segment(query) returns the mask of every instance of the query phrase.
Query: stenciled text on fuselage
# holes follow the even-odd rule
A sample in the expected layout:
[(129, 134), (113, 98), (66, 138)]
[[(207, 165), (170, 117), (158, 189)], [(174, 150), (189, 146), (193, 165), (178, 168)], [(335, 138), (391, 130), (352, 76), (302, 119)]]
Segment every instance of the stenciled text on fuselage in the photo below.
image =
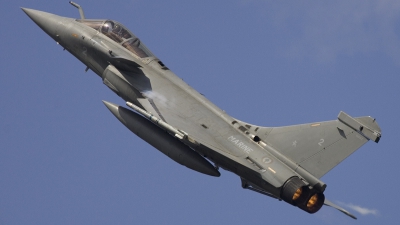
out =
[(254, 150), (252, 149), (239, 140), (234, 137), (235, 136), (231, 136), (227, 138), (229, 139), (228, 140), (235, 144), (235, 145), (241, 149), (246, 153), (248, 154)]

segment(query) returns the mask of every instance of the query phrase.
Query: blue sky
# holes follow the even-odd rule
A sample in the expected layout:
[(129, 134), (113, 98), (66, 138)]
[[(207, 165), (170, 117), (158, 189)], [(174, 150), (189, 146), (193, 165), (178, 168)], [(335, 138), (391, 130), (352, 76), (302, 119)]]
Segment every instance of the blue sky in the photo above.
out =
[(104, 106), (101, 100), (124, 104), (93, 72), (84, 72), (85, 66), (53, 41), (22, 12), (19, 7), (32, 8), (68, 17), (79, 17), (79, 12), (66, 1), (3, 1), (0, 13), (2, 21), (0, 54), (0, 224), (253, 224), (257, 223), (288, 224), (300, 221), (304, 224), (398, 224), (399, 176), (398, 162), (400, 157), (398, 140), (400, 83), (400, 2), (395, 0), (285, 1), (244, 0), (240, 1), (164, 1), (122, 0), (117, 2), (82, 0), (78, 2), (83, 8), (87, 18), (109, 18), (121, 22), (139, 37), (171, 70), (229, 114), (243, 121), (264, 126), (280, 126), (336, 119), (341, 109), (354, 117), (369, 115), (376, 118), (382, 129), (382, 138), (380, 144), (368, 143), (322, 178), (328, 186), (325, 193), (328, 199), (346, 208), (359, 218), (357, 222), (328, 207), (324, 207), (313, 216), (287, 204), (241, 188), (239, 177), (224, 170), (220, 178), (202, 175), (177, 164), (128, 131)]

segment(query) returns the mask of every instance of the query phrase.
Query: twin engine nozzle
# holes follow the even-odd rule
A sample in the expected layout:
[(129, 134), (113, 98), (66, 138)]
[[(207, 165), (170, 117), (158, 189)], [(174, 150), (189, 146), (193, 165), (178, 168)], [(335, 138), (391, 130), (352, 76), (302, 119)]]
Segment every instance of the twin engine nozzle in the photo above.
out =
[(314, 213), (318, 211), (324, 204), (325, 198), (324, 194), (318, 190), (311, 188), (304, 183), (300, 178), (296, 177), (291, 177), (284, 185), (281, 194), (281, 198), (288, 203), (298, 207), (303, 210), (309, 213)]

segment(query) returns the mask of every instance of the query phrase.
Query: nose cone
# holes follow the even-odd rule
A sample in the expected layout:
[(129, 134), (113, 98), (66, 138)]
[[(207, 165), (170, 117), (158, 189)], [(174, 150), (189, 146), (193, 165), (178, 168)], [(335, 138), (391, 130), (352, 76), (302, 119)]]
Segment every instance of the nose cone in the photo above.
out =
[(62, 17), (49, 13), (41, 11), (30, 9), (25, 8), (21, 8), (38, 26), (50, 36), (51, 36), (54, 40), (57, 34), (57, 27), (64, 17)]

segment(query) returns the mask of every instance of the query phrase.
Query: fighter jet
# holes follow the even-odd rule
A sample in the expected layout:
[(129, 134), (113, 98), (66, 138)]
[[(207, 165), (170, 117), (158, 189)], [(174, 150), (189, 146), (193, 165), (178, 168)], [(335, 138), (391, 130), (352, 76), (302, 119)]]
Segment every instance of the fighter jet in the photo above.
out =
[(381, 137), (381, 130), (375, 119), (370, 117), (352, 117), (344, 112), (340, 112), (335, 120), (282, 127), (265, 127), (251, 124), (235, 119), (219, 108), (173, 73), (170, 69), (145, 46), (142, 41), (123, 25), (117, 21), (106, 19), (86, 19), (82, 9), (77, 3), (69, 2), (79, 10), (80, 19), (64, 17), (32, 9), (22, 8), (25, 13), (44, 31), (60, 45), (86, 65), (86, 71), (90, 69), (99, 76), (104, 84), (124, 100), (128, 108), (103, 100), (105, 105), (120, 122), (136, 135), (173, 160), (193, 170), (209, 175), (220, 177), (219, 167), (240, 176), (242, 187), (288, 203), (309, 213), (316, 213), (324, 204), (335, 208), (355, 219), (355, 216), (326, 199), (324, 195), (326, 185), (320, 178), (368, 141), (378, 142)]

